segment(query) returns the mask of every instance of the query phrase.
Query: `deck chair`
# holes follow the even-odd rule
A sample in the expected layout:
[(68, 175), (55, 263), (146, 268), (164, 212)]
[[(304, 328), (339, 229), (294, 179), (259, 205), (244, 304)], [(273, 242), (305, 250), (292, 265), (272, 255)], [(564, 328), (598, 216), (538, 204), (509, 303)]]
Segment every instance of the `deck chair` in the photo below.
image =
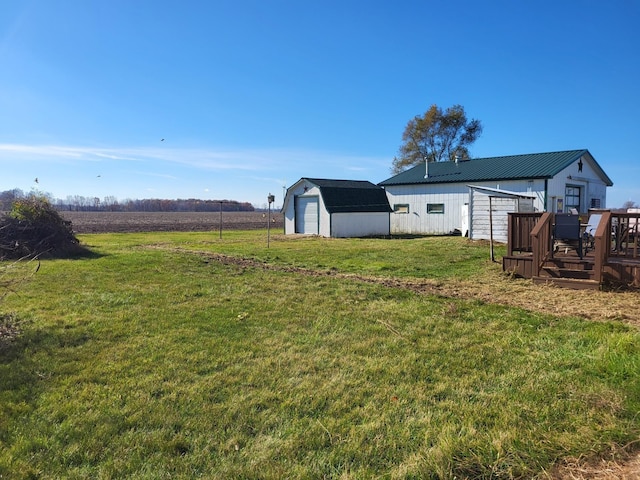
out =
[(579, 216), (568, 213), (555, 214), (555, 224), (553, 232), (553, 236), (554, 240), (560, 240), (576, 242), (577, 240), (577, 253), (581, 260), (583, 256), (582, 239)]
[(594, 249), (595, 234), (599, 224), (602, 217), (602, 213), (592, 213), (589, 217), (586, 228), (583, 234), (584, 253), (586, 254), (589, 248)]

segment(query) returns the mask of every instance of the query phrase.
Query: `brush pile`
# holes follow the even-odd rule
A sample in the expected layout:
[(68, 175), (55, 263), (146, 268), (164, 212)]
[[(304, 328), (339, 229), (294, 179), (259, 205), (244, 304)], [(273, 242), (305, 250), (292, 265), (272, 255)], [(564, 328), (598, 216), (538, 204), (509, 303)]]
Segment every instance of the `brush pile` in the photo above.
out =
[(50, 256), (54, 257), (67, 255), (76, 252), (80, 249), (78, 240), (75, 236), (70, 222), (63, 219), (46, 198), (37, 196), (31, 196), (17, 200), (13, 203), (11, 211), (0, 218), (0, 259), (9, 259), (32, 258), (44, 256)]

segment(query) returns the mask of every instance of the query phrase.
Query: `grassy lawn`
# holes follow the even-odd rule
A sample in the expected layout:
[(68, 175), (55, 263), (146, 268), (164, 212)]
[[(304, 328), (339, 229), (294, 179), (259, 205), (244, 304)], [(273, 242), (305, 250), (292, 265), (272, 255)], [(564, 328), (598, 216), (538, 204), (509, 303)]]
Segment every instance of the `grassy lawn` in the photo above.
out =
[(303, 275), (290, 271), (219, 263), (185, 250), (220, 253), (254, 259), (265, 264), (398, 278), (433, 278), (444, 282), (477, 278), (498, 266), (489, 262), (489, 248), (460, 238), (378, 239), (274, 239), (266, 249), (266, 232), (226, 232), (220, 241), (215, 233), (94, 234), (80, 237), (96, 254), (94, 258), (44, 261), (38, 273), (1, 302), (0, 310), (16, 314), (24, 333), (12, 344), (0, 349), (0, 478), (345, 478), (530, 478), (547, 471), (563, 458), (604, 454), (638, 439), (640, 432), (640, 336), (637, 330), (619, 323), (591, 322), (469, 300), (417, 294), (410, 291), (341, 277)]
[[(472, 243), (461, 237), (424, 237), (408, 239), (395, 238), (390, 240), (374, 239), (329, 239), (318, 237), (296, 237), (272, 234), (269, 248), (267, 248), (267, 231), (227, 231), (220, 240), (217, 232), (191, 233), (157, 233), (152, 236), (141, 234), (127, 234), (110, 236), (112, 242), (121, 247), (145, 246), (154, 241), (159, 246), (175, 246), (204, 251), (210, 251), (256, 259), (264, 262), (323, 270), (336, 269), (343, 272), (391, 277), (423, 277), (439, 279), (469, 279), (482, 274), (487, 267), (500, 268), (495, 264), (491, 266), (489, 244), (484, 242)], [(505, 245), (496, 245), (495, 250), (496, 258), (502, 257), (506, 250)], [(95, 237), (87, 235), (87, 241), (90, 245)]]

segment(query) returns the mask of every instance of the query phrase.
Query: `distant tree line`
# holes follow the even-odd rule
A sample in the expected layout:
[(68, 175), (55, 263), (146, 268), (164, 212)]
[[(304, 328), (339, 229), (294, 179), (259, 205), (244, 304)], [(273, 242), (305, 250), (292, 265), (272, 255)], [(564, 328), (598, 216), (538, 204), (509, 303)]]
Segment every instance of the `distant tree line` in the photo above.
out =
[[(240, 202), (232, 200), (172, 199), (127, 199), (120, 202), (115, 196), (107, 196), (102, 199), (98, 197), (86, 197), (78, 195), (68, 196), (64, 199), (55, 199), (48, 194), (37, 191), (37, 195), (48, 199), (51, 204), (59, 211), (74, 211), (149, 212), (217, 212), (221, 210), (228, 212), (248, 212), (256, 210), (250, 202)], [(14, 189), (0, 192), (0, 211), (9, 211), (15, 201), (33, 196), (33, 192), (26, 193), (19, 189)]]

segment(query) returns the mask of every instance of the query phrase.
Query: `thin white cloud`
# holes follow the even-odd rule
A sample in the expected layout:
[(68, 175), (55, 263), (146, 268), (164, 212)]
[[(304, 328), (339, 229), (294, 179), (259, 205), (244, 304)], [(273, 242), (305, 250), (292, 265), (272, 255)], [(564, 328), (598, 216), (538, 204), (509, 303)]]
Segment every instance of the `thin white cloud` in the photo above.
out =
[(101, 149), (81, 147), (49, 145), (0, 144), (0, 162), (10, 154), (12, 159), (18, 158), (27, 160), (51, 163), (63, 160), (92, 161), (93, 162), (99, 161), (104, 158), (129, 161), (138, 159), (132, 157), (124, 156), (117, 153), (117, 150)]
[(142, 147), (124, 147), (112, 148), (58, 145), (31, 145), (6, 143), (0, 145), (0, 163), (4, 161), (27, 160), (32, 162), (51, 163), (116, 161), (121, 162), (164, 162), (206, 170), (275, 171), (292, 165), (305, 166), (312, 166), (316, 169), (323, 168), (357, 171), (367, 171), (369, 165), (375, 168), (386, 160), (381, 158), (349, 156), (332, 153), (291, 149), (226, 149)]

